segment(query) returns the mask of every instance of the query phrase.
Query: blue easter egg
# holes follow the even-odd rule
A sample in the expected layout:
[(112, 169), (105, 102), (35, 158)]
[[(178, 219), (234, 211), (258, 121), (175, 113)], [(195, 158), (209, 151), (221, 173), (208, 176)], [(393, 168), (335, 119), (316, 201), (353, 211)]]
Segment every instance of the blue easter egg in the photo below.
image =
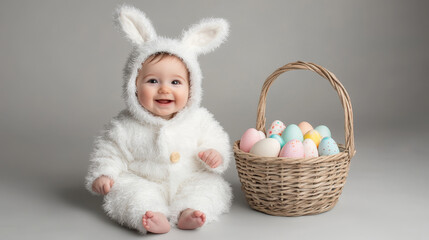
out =
[(275, 134), (273, 134), (268, 138), (272, 138), (276, 140), (280, 143), (281, 147), (282, 148), (286, 143), (283, 138), (279, 135)]
[(323, 137), (321, 138), (327, 137), (331, 137), (331, 132), (329, 128), (327, 126), (323, 125), (320, 125), (315, 128), (315, 130)]
[(303, 142), (304, 138), (301, 129), (295, 124), (292, 124), (288, 125), (284, 131), (283, 130), (282, 136), (285, 142), (286, 143), (294, 139), (298, 140), (302, 142)]
[(318, 147), (318, 151), (320, 156), (327, 156), (337, 154), (340, 152), (337, 144), (333, 138), (329, 137), (326, 137), (322, 139)]

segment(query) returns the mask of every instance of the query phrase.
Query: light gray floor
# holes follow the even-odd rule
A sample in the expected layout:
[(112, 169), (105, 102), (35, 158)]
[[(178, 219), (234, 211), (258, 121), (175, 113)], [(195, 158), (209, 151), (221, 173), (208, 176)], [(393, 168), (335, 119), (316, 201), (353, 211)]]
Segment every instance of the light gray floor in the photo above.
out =
[[(424, 136), (404, 131), (392, 133), (385, 131), (376, 135), (370, 132), (361, 134), (357, 146), (357, 155), (352, 160), (351, 169), (343, 192), (337, 205), (331, 211), (314, 216), (294, 217), (276, 217), (257, 212), (249, 208), (241, 191), (235, 165), (231, 165), (226, 177), (234, 189), (235, 199), (230, 213), (221, 217), (221, 221), (207, 225), (197, 231), (183, 231), (176, 229), (165, 235), (146, 235), (144, 239), (331, 239), (425, 239), (429, 236), (428, 177), (429, 164)], [(91, 195), (83, 188), (83, 178), (86, 172), (87, 162), (78, 160), (88, 150), (76, 151), (80, 146), (91, 145), (82, 139), (54, 136), (46, 137), (43, 142), (28, 136), (16, 138), (10, 136), (7, 141), (3, 141), (1, 149), (2, 158), (8, 160), (1, 168), (1, 187), (0, 204), (1, 208), (0, 229), (0, 239), (133, 239), (144, 238), (134, 231), (120, 226), (108, 218), (101, 209), (102, 199)], [(19, 164), (25, 159), (33, 158), (34, 163)], [(401, 134), (401, 138), (395, 138), (396, 134)]]

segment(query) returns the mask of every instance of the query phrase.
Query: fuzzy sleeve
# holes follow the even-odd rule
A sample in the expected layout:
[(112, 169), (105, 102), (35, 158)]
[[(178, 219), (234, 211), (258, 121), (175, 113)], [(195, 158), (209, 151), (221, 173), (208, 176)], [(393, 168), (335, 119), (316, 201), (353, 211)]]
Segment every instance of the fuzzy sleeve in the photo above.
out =
[(228, 134), (224, 130), (217, 120), (215, 120), (212, 114), (204, 109), (200, 112), (202, 116), (201, 121), (199, 125), (200, 129), (199, 143), (199, 147), (197, 153), (197, 157), (199, 160), (198, 153), (210, 149), (214, 149), (218, 151), (221, 155), (223, 159), (223, 163), (216, 168), (212, 169), (208, 165), (204, 164), (208, 170), (219, 174), (224, 172), (228, 167), (233, 155)]
[(88, 173), (86, 177), (86, 188), (94, 194), (98, 194), (92, 190), (92, 185), (95, 179), (103, 175), (109, 177), (115, 181), (115, 180), (120, 173), (127, 170), (127, 163), (126, 153), (127, 151), (123, 141), (120, 140), (124, 138), (124, 132), (122, 128), (120, 123), (116, 120), (112, 120), (112, 122), (108, 125), (100, 136), (96, 138), (94, 145), (94, 149), (91, 155), (90, 160), (90, 164)]

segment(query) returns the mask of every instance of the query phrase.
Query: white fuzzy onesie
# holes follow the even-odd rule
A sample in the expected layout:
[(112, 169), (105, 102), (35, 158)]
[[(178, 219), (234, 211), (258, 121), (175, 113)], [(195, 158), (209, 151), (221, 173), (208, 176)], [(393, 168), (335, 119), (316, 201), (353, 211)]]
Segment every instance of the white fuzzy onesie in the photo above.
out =
[[(111, 190), (104, 198), (104, 209), (111, 218), (126, 226), (136, 229), (142, 233), (147, 233), (142, 224), (142, 217), (148, 210), (162, 213), (169, 218), (172, 227), (176, 224), (180, 212), (188, 207), (206, 213), (206, 223), (217, 219), (220, 214), (228, 212), (231, 204), (232, 194), (230, 185), (220, 176), (228, 166), (232, 156), (228, 135), (210, 113), (204, 108), (200, 107), (202, 92), (201, 85), (202, 75), (197, 59), (198, 55), (210, 52), (219, 46), (228, 36), (228, 23), (222, 19), (206, 19), (184, 31), (181, 39), (170, 39), (157, 36), (152, 24), (141, 11), (133, 7), (124, 5), (117, 9), (115, 19), (117, 24), (134, 47), (124, 70), (123, 96), (127, 107), (107, 125), (102, 135), (95, 140), (95, 148), (91, 156), (89, 170), (86, 180), (86, 188), (93, 193), (92, 186), (94, 180), (103, 175), (115, 180)], [(151, 55), (158, 52), (167, 52), (180, 58), (188, 68), (190, 75), (190, 97), (186, 106), (171, 119), (166, 120), (151, 114), (139, 104), (136, 94), (136, 77), (141, 64)], [(198, 152), (213, 148), (223, 156), (223, 164), (213, 169), (199, 159)], [(177, 152), (181, 158), (176, 162), (169, 159)]]

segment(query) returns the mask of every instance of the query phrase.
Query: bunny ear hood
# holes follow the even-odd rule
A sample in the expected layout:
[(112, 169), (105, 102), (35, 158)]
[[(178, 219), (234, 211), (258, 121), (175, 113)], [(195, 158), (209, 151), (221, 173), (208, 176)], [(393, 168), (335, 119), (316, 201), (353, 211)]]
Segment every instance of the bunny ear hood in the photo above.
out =
[[(157, 125), (164, 124), (169, 121), (174, 121), (183, 117), (189, 110), (200, 106), (202, 95), (202, 89), (201, 85), (202, 77), (201, 70), (197, 58), (199, 55), (208, 53), (214, 50), (226, 40), (229, 30), (229, 24), (223, 19), (203, 19), (198, 23), (193, 25), (188, 29), (183, 31), (181, 38), (177, 39), (166, 38), (157, 36), (156, 32), (151, 22), (142, 11), (131, 6), (123, 5), (116, 10), (115, 15), (115, 23), (134, 47), (124, 69), (124, 73), (123, 96), (128, 109), (134, 117), (143, 122)], [(186, 106), (172, 120), (166, 120), (153, 115), (140, 105), (136, 96), (136, 79), (140, 66), (149, 56), (159, 52), (166, 52), (181, 58), (187, 67), (190, 74), (190, 97)]]

